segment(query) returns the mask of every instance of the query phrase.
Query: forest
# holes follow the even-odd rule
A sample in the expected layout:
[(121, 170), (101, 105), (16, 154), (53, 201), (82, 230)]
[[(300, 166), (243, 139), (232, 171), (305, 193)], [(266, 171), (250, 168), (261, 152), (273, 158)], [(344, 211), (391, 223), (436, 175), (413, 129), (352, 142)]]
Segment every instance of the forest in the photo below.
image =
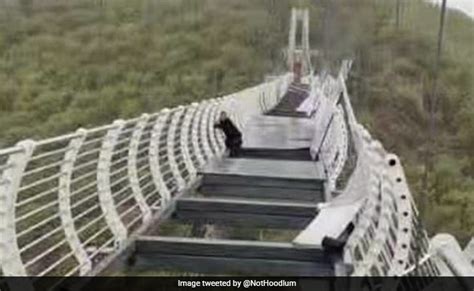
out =
[[(87, 128), (181, 104), (224, 95), (262, 82), (266, 76), (285, 73), (284, 50), (287, 44), (290, 8), (299, 5), (311, 8), (311, 46), (320, 52), (314, 60), (316, 70), (336, 68), (342, 58), (351, 58), (355, 61), (350, 77), (350, 92), (358, 118), (387, 149), (399, 155), (405, 167), (412, 191), (416, 196), (425, 225), (431, 233), (451, 232), (464, 244), (474, 235), (474, 69), (474, 21), (460, 12), (448, 11), (437, 87), (436, 138), (432, 144), (429, 137), (429, 112), (425, 109), (433, 87), (439, 17), (439, 8), (420, 0), (404, 1), (374, 0), (320, 0), (308, 1), (272, 0), (0, 0), (0, 147), (5, 147), (26, 138), (37, 139), (70, 132), (80, 127)], [(433, 170), (424, 180), (424, 167), (428, 148), (434, 148), (432, 155)]]

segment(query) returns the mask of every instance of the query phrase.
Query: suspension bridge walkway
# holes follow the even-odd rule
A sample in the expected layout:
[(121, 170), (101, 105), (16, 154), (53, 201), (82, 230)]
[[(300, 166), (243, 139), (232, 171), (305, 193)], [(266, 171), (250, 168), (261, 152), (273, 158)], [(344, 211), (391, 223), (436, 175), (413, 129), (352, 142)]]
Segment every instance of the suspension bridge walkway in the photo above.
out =
[[(386, 150), (356, 119), (346, 86), (352, 62), (345, 60), (336, 77), (324, 72), (314, 73), (309, 62), (302, 66), (304, 74), (300, 81), (293, 72), (276, 77), (257, 86), (227, 96), (181, 106), (91, 129), (79, 129), (74, 133), (39, 141), (25, 140), (10, 148), (0, 150), (0, 269), (2, 276), (92, 276), (104, 274), (118, 267), (134, 271), (172, 271), (214, 274), (308, 276), (473, 276), (474, 240), (464, 251), (450, 235), (438, 235), (430, 240), (422, 225), (399, 158)], [(226, 157), (223, 134), (213, 127), (221, 110), (226, 111), (244, 134), (242, 154), (235, 158)], [(295, 233), (286, 241), (238, 239), (230, 236), (225, 227), (275, 229)], [(293, 10), (289, 55), (290, 62), (307, 59), (309, 42), (303, 41), (303, 49), (295, 49), (291, 34), (297, 20), (308, 21), (306, 11)], [(191, 235), (186, 236), (163, 235), (163, 226), (169, 222), (192, 225)], [(405, 286), (400, 290), (415, 290)]]

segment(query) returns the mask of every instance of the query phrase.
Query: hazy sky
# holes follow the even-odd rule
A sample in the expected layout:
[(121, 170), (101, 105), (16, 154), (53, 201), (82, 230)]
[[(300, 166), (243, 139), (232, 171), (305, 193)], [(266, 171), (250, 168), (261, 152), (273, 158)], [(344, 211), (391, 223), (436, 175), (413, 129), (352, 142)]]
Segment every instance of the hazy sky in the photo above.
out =
[[(447, 0), (447, 3), (448, 7), (460, 9), (469, 15), (474, 18), (474, 0)], [(429, 0), (432, 2), (436, 3), (440, 3), (443, 1), (441, 0)]]

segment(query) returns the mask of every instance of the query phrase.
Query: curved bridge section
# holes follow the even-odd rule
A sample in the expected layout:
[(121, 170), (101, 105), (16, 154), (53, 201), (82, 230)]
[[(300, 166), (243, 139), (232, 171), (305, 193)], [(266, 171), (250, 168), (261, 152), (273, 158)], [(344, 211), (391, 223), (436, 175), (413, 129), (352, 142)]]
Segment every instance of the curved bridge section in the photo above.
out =
[(184, 190), (195, 180), (197, 171), (208, 161), (223, 154), (223, 139), (213, 126), (219, 112), (225, 109), (241, 127), (254, 115), (262, 113), (262, 105), (273, 106), (287, 90), (292, 76), (288, 75), (235, 94), (141, 116), (130, 120), (118, 120), (109, 125), (90, 129), (79, 129), (74, 133), (40, 141), (26, 140), (11, 148), (0, 150), (0, 273), (7, 276), (57, 276), (90, 275), (97, 273), (112, 257), (126, 248), (133, 239), (134, 234), (139, 233), (148, 226), (153, 216), (167, 207), (178, 193)]
[[(344, 61), (337, 78), (324, 73), (307, 77), (308, 84), (292, 84), (290, 74), (235, 94), (141, 116), (130, 120), (119, 120), (110, 125), (91, 129), (80, 129), (71, 134), (40, 141), (27, 140), (0, 152), (0, 265), (2, 274), (9, 276), (81, 276), (98, 274), (130, 246), (135, 243), (137, 262), (149, 269), (176, 268), (199, 273), (208, 267), (209, 272), (271, 271), (271, 274), (361, 276), (472, 275), (468, 249), (464, 254), (452, 237), (438, 236), (432, 245), (418, 219), (418, 214), (398, 157), (386, 151), (355, 118), (345, 83), (351, 65), (351, 61)], [(172, 211), (174, 219), (202, 224), (229, 225), (300, 229), (293, 241), (287, 243), (236, 241), (223, 239), (154, 237), (144, 232), (166, 211)], [(227, 111), (244, 133), (244, 148), (239, 159), (224, 158), (223, 136), (212, 127), (221, 109)], [(185, 195), (193, 190), (197, 181), (199, 195)]]

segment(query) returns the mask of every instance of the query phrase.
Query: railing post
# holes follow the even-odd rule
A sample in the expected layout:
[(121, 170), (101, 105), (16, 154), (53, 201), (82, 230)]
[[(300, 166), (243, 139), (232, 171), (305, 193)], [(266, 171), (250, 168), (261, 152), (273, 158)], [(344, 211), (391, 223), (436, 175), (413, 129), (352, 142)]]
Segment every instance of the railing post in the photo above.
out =
[(202, 144), (206, 158), (204, 159), (208, 160), (213, 157), (213, 155), (209, 142), (209, 134), (208, 130), (209, 124), (209, 119), (210, 121), (209, 115), (212, 104), (209, 103), (211, 102), (206, 102), (204, 106), (206, 106), (205, 107), (201, 116), (200, 125), (200, 132)]
[(168, 131), (167, 140), (167, 151), (169, 162), (170, 168), (177, 183), (178, 187), (178, 192), (184, 189), (186, 183), (181, 174), (178, 165), (178, 163), (175, 152), (175, 147), (176, 131), (178, 128), (178, 123), (185, 112), (186, 108), (185, 110), (183, 106), (179, 106), (177, 111), (174, 112), (172, 118)]
[(273, 99), (274, 100), (272, 104), (272, 106), (276, 106), (279, 100), (279, 97), (281, 93), (280, 91), (281, 89), (281, 84), (282, 82), (281, 77), (279, 78), (277, 78), (273, 83), (274, 92), (272, 93), (274, 94)]
[(105, 219), (115, 239), (115, 247), (118, 249), (123, 246), (127, 238), (127, 229), (121, 220), (113, 200), (113, 196), (111, 192), (110, 183), (110, 171), (111, 161), (115, 145), (122, 129), (124, 125), (124, 121), (120, 120), (114, 122), (115, 126), (109, 130), (104, 138), (99, 157), (97, 175), (98, 196), (99, 198), (100, 206), (105, 216)]
[(399, 226), (397, 232), (397, 242), (393, 259), (395, 263), (391, 267), (388, 275), (393, 276), (402, 274), (405, 270), (406, 265), (408, 261), (409, 254), (412, 237), (412, 227), (413, 217), (411, 201), (411, 195), (399, 158), (393, 154), (388, 154), (385, 162), (388, 169), (388, 175), (392, 182), (394, 198), (397, 203), (398, 212), (396, 214)]
[[(219, 131), (215, 131), (214, 127), (214, 123), (211, 124), (213, 130), (217, 146), (219, 150), (219, 153), (222, 154), (225, 150), (225, 146), (224, 137), (223, 133)], [(215, 113), (213, 119), (214, 120), (216, 121), (218, 119), (222, 109), (222, 105), (223, 105), (225, 100), (223, 96), (220, 102), (220, 106), (216, 106)], [(232, 121), (236, 123), (237, 124), (235, 124), (238, 128), (239, 126), (233, 115), (231, 115), (232, 119)]]
[(192, 125), (191, 140), (195, 155), (198, 162), (198, 166), (202, 166), (205, 162), (199, 143), (199, 136), (200, 122), (201, 118), (204, 108), (202, 104), (194, 103), (191, 106), (195, 108), (196, 112), (193, 119)]
[(265, 99), (265, 95), (260, 93), (259, 96), (259, 102), (260, 112), (262, 113), (266, 111), (267, 110), (266, 107)]
[(335, 190), (337, 186), (337, 181), (339, 177), (342, 172), (347, 159), (347, 155), (349, 147), (348, 138), (348, 134), (346, 125), (344, 117), (344, 112), (342, 106), (338, 105), (334, 115), (334, 119), (331, 126), (333, 126), (335, 131), (334, 132), (335, 143), (331, 146), (335, 148), (336, 154), (336, 160), (334, 160), (331, 166), (332, 170), (332, 182)]
[(65, 236), (79, 264), (79, 269), (80, 275), (84, 275), (90, 272), (92, 268), (92, 263), (86, 251), (82, 245), (75, 228), (71, 208), (71, 195), (70, 190), (73, 171), (77, 155), (86, 137), (87, 132), (83, 129), (79, 129), (77, 132), (79, 136), (70, 140), (67, 151), (65, 152), (64, 161), (61, 167), (61, 175), (59, 179), (59, 188), (58, 192), (59, 206), (59, 213), (61, 221), (65, 234)]
[(371, 198), (374, 203), (376, 209), (378, 209), (378, 220), (374, 236), (370, 244), (370, 248), (366, 258), (367, 274), (368, 276), (371, 268), (375, 267), (382, 276), (386, 276), (391, 262), (379, 261), (379, 255), (383, 255), (388, 256), (387, 250), (385, 245), (388, 240), (389, 247), (393, 247), (390, 243), (391, 239), (389, 238), (390, 220), (391, 220), (390, 211), (392, 205), (391, 201), (390, 184), (388, 180), (384, 161), (385, 157), (385, 152), (380, 142), (373, 140), (370, 145), (371, 155), (373, 157), (372, 164), (373, 173), (370, 177), (375, 177), (375, 182), (370, 186), (374, 188), (373, 195), (371, 191)]
[(187, 170), (189, 174), (189, 180), (194, 179), (197, 171), (192, 161), (190, 148), (189, 147), (191, 142), (189, 139), (189, 133), (192, 132), (192, 121), (193, 117), (197, 114), (197, 108), (194, 103), (192, 105), (188, 106), (185, 115), (182, 126), (180, 140), (182, 149), (182, 153), (183, 157)]
[(161, 197), (161, 205), (166, 206), (171, 199), (171, 194), (164, 181), (163, 176), (161, 172), (159, 158), (159, 145), (161, 132), (165, 121), (169, 113), (169, 109), (165, 108), (159, 114), (156, 120), (151, 133), (151, 137), (149, 153), (149, 163), (151, 171), (152, 178), (155, 185)]
[(16, 209), (15, 205), (17, 198), (18, 191), (20, 187), (24, 172), (35, 148), (35, 142), (31, 140), (25, 140), (16, 145), (22, 149), (9, 155), (7, 163), (12, 166), (3, 172), (2, 180), (0, 182), (0, 263), (5, 276), (26, 276), (28, 275), (23, 263), (17, 241), (15, 219), (16, 213)]
[(152, 214), (150, 206), (147, 203), (140, 187), (139, 183), (139, 179), (137, 169), (137, 154), (139, 150), (140, 140), (141, 136), (149, 118), (149, 114), (143, 114), (139, 120), (136, 124), (130, 140), (130, 146), (128, 154), (128, 174), (132, 191), (135, 199), (138, 205), (143, 216), (143, 222), (147, 223), (151, 220)]
[(221, 152), (219, 145), (216, 139), (216, 131), (214, 127), (214, 124), (216, 120), (216, 116), (218, 112), (220, 101), (216, 100), (212, 100), (211, 106), (209, 114), (208, 129), (211, 148), (213, 150), (214, 154), (215, 155), (219, 155)]

